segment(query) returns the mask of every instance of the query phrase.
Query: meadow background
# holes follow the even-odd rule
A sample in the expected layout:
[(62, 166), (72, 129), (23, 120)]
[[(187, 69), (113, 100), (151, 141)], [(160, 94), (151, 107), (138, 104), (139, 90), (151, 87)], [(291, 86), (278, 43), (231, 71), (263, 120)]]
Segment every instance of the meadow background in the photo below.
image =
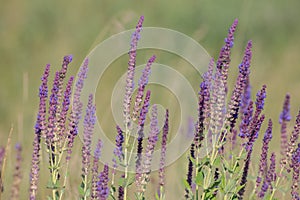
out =
[[(235, 18), (239, 18), (239, 23), (235, 38), (235, 45), (232, 53), (231, 84), (235, 79), (238, 65), (241, 59), (244, 47), (250, 38), (253, 42), (253, 56), (250, 77), (254, 96), (256, 92), (263, 84), (267, 84), (267, 95), (265, 113), (275, 121), (274, 132), (275, 138), (271, 143), (271, 151), (278, 149), (279, 141), (279, 127), (277, 123), (285, 93), (291, 93), (292, 115), (292, 124), (300, 106), (300, 20), (300, 1), (296, 0), (283, 1), (277, 0), (270, 1), (248, 0), (209, 1), (195, 0), (184, 1), (180, 0), (164, 1), (157, 0), (147, 1), (140, 0), (132, 1), (84, 1), (44, 1), (0, 0), (0, 132), (0, 145), (5, 145), (11, 125), (14, 127), (13, 132), (12, 143), (21, 142), (23, 146), (23, 176), (22, 189), (25, 199), (27, 199), (30, 161), (32, 149), (33, 131), (37, 110), (40, 79), (46, 63), (50, 63), (52, 67), (52, 72), (60, 68), (63, 55), (73, 54), (73, 61), (70, 68), (69, 74), (75, 74), (84, 58), (95, 45), (114, 34), (134, 27), (140, 15), (145, 15), (144, 26), (163, 27), (179, 31), (191, 37), (200, 43), (212, 56), (217, 57), (229, 27)], [(105, 123), (105, 116), (110, 116), (109, 111), (105, 110), (109, 102), (110, 91), (108, 86), (106, 91), (102, 89), (96, 100), (98, 116)], [(182, 186), (181, 180), (186, 172), (182, 167), (187, 166), (179, 162), (167, 167), (167, 175), (179, 174), (176, 182), (169, 185), (170, 190), (175, 191)], [(126, 56), (115, 63), (115, 67), (106, 74), (108, 81), (103, 81), (108, 85), (113, 84), (119, 75), (125, 72), (127, 67)], [(10, 188), (12, 171), (14, 150), (9, 150), (4, 189)], [(80, 142), (77, 141), (77, 152), (75, 157), (80, 163)], [(194, 85), (196, 90), (200, 79), (196, 76)], [(76, 193), (77, 186), (76, 181), (72, 186)], [(260, 138), (255, 148), (260, 149)], [(166, 60), (170, 57), (166, 56), (159, 61)], [(142, 58), (139, 62), (145, 62), (146, 58)], [(146, 52), (147, 58), (152, 54)], [(4, 197), (9, 194), (6, 190)], [(80, 173), (78, 168), (78, 181)], [(184, 155), (181, 160), (186, 160)]]

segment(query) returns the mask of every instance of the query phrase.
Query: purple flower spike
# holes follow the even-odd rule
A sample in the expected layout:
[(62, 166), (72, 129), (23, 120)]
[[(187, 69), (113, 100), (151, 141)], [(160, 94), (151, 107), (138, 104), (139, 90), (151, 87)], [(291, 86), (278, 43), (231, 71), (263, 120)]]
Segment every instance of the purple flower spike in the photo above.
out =
[(92, 174), (91, 191), (91, 199), (93, 200), (97, 200), (98, 198), (98, 183), (99, 179), (98, 175), (99, 163), (99, 159), (101, 155), (101, 151), (103, 144), (102, 146), (102, 141), (99, 139), (96, 145), (96, 147), (94, 153), (93, 161)]
[(244, 113), (246, 111), (247, 107), (249, 104), (251, 100), (251, 87), (249, 77), (249, 75), (246, 81), (244, 90), (242, 95), (241, 106), (240, 105), (241, 109), (241, 113)]
[(234, 33), (236, 29), (238, 22), (238, 21), (236, 18), (233, 23), (228, 32), (228, 34), (226, 38), (225, 39), (225, 44), (222, 48), (220, 52), (219, 57), (216, 64), (217, 68), (221, 73), (222, 80), (224, 81), (224, 85), (227, 92), (227, 81), (229, 65), (231, 60), (230, 59), (231, 49), (233, 46), (234, 42)]
[(146, 93), (146, 96), (144, 100), (143, 106), (140, 112), (140, 116), (139, 119), (138, 124), (142, 129), (144, 126), (144, 124), (146, 119), (146, 115), (147, 115), (150, 104), (150, 100), (151, 92), (149, 89)]
[[(256, 190), (259, 187), (263, 177), (267, 174), (264, 173), (267, 172), (267, 157), (269, 146), (269, 142), (271, 141), (272, 137), (272, 122), (270, 118), (268, 125), (268, 127), (266, 131), (263, 139), (263, 143), (261, 155), (258, 174), (256, 181)], [(258, 192), (258, 190), (255, 191)]]
[(152, 111), (150, 123), (150, 130), (149, 134), (148, 141), (143, 159), (142, 170), (142, 176), (141, 180), (137, 181), (139, 183), (136, 185), (141, 187), (137, 189), (139, 190), (137, 191), (144, 193), (146, 190), (147, 183), (149, 182), (149, 178), (151, 170), (151, 166), (152, 156), (154, 152), (154, 149), (158, 139), (159, 130), (158, 126), (157, 111), (157, 106), (156, 104), (152, 106)]
[(259, 132), (262, 124), (265, 118), (265, 115), (262, 115), (257, 121), (257, 122), (253, 128), (252, 130), (251, 128), (251, 135), (250, 133), (248, 140), (249, 138), (248, 142), (245, 147), (247, 151), (251, 151), (249, 150), (253, 148), (254, 143), (258, 137)]
[(108, 198), (109, 192), (108, 182), (109, 180), (108, 176), (109, 174), (109, 169), (107, 163), (105, 166), (104, 164), (104, 168), (103, 170), (100, 174), (99, 176), (98, 187), (98, 199), (102, 200), (106, 200)]
[(258, 195), (259, 198), (263, 198), (268, 190), (268, 188), (273, 189), (272, 186), (272, 182), (275, 182), (277, 177), (276, 176), (276, 159), (274, 151), (271, 155), (270, 160), (270, 166), (265, 177), (261, 190)]
[(72, 92), (72, 87), (74, 78), (72, 75), (69, 80), (66, 86), (65, 93), (64, 91), (64, 96), (62, 104), (60, 113), (60, 117), (58, 121), (59, 123), (59, 135), (60, 141), (63, 141), (63, 137), (65, 137), (65, 133), (67, 117), (70, 105), (71, 94)]
[(186, 181), (190, 188), (185, 188), (185, 198), (188, 199), (190, 195), (190, 190), (192, 187), (193, 170), (193, 164), (192, 159), (193, 158), (192, 155), (194, 151), (194, 146), (191, 146), (190, 152), (191, 150), (191, 156), (192, 158), (191, 158), (189, 158), (188, 163), (188, 168), (187, 177)]
[(265, 118), (264, 114), (260, 116), (256, 114), (258, 113), (257, 109), (256, 112), (254, 116), (255, 117), (257, 116), (258, 119), (254, 118), (252, 120), (250, 125), (251, 125), (249, 130), (250, 134), (247, 135), (248, 142), (244, 144), (245, 148), (247, 152), (247, 158), (246, 156), (244, 167), (242, 176), (240, 184), (240, 186), (243, 186), (238, 193), (239, 197), (239, 199), (242, 199), (245, 191), (247, 180), (247, 179), (249, 168), (251, 157), (252, 152), (254, 143), (258, 137), (258, 134), (260, 130), (262, 124)]
[(50, 64), (46, 65), (44, 73), (41, 79), (42, 83), (39, 89), (39, 93), (40, 101), (36, 124), (35, 127), (35, 132), (33, 144), (33, 149), (31, 165), (30, 178), (30, 184), (29, 199), (31, 200), (35, 200), (36, 198), (38, 185), (39, 174), (40, 166), (39, 168), (40, 156), (40, 149), (41, 135), (47, 136), (46, 135), (47, 130), (46, 123), (46, 103), (48, 95), (48, 85), (47, 87), (50, 68)]
[(60, 75), (61, 83), (62, 85), (62, 80), (65, 78), (67, 71), (69, 63), (72, 62), (73, 57), (71, 56), (73, 55), (69, 55), (65, 56), (63, 60), (62, 67), (59, 73)]
[(70, 55), (65, 56), (64, 59), (64, 63), (65, 61), (68, 65), (71, 61), (72, 63), (73, 57), (74, 56), (70, 54)]
[(53, 83), (53, 87), (51, 91), (51, 94), (49, 102), (49, 112), (48, 123), (48, 127), (46, 137), (47, 143), (50, 149), (50, 144), (52, 143), (56, 133), (57, 129), (56, 124), (57, 124), (58, 102), (59, 82), (60, 77), (59, 76), (59, 72), (56, 72), (55, 77)]
[(142, 75), (139, 80), (138, 84), (139, 84), (138, 92), (137, 93), (133, 110), (133, 121), (135, 121), (137, 119), (143, 97), (145, 88), (148, 83), (148, 81), (151, 71), (151, 66), (154, 61), (155, 61), (156, 57), (154, 54), (149, 60), (144, 70), (143, 71)]
[(124, 200), (124, 190), (123, 186), (119, 186), (118, 191), (118, 200)]
[(138, 155), (142, 153), (142, 142), (144, 135), (144, 126), (146, 118), (150, 104), (150, 100), (151, 92), (149, 89), (146, 94), (142, 108), (140, 112), (140, 115), (138, 123), (139, 127), (138, 128)]
[(256, 103), (256, 111), (260, 114), (264, 107), (264, 104), (266, 96), (266, 85), (263, 85), (262, 89), (257, 93), (256, 97), (257, 97), (256, 101), (255, 105)]
[(44, 73), (41, 79), (42, 81), (42, 83), (39, 89), (39, 99), (40, 97), (39, 109), (37, 117), (37, 119), (35, 127), (35, 134), (42, 135), (46, 134), (46, 103), (48, 95), (48, 88), (47, 83), (48, 85), (48, 80), (50, 69), (50, 64), (46, 65)]
[(198, 120), (196, 126), (196, 132), (194, 140), (194, 142), (196, 146), (196, 148), (200, 148), (201, 144), (200, 144), (203, 139), (204, 139), (203, 132), (205, 128), (205, 119), (208, 118), (209, 114), (210, 107), (209, 103), (210, 99), (210, 93), (208, 84), (204, 81), (200, 84), (200, 91), (198, 95)]
[(252, 46), (252, 42), (250, 41), (249, 41), (245, 50), (244, 57), (242, 62), (239, 67), (239, 74), (232, 94), (230, 104), (229, 102), (229, 107), (227, 115), (228, 126), (230, 127), (230, 132), (232, 132), (232, 131), (235, 126), (236, 121), (238, 117), (239, 109), (241, 103), (242, 95), (244, 91), (246, 84), (247, 79), (249, 78), (250, 68), (250, 63), (252, 55), (252, 51), (251, 50)]
[(150, 125), (150, 131), (148, 139), (148, 142), (146, 147), (145, 156), (143, 159), (143, 167), (144, 173), (150, 173), (150, 169), (151, 165), (152, 155), (154, 151), (155, 146), (158, 139), (159, 130), (158, 126), (157, 111), (157, 106), (155, 103), (152, 108), (151, 118)]
[(140, 112), (140, 116), (138, 122), (138, 134), (137, 143), (138, 141), (137, 148), (136, 169), (136, 183), (137, 187), (140, 187), (142, 172), (142, 168), (141, 164), (142, 160), (143, 142), (144, 136), (144, 125), (148, 111), (150, 104), (150, 100), (151, 92), (149, 89), (146, 94), (142, 108)]
[(136, 61), (136, 57), (137, 45), (138, 41), (140, 38), (140, 33), (142, 29), (142, 25), (144, 20), (144, 16), (141, 16), (136, 27), (136, 31), (132, 34), (131, 43), (131, 47), (129, 51), (129, 58), (127, 75), (126, 82), (125, 91), (125, 95), (123, 103), (124, 110), (123, 112), (125, 120), (125, 125), (126, 127), (130, 127), (130, 114), (131, 100), (134, 88), (134, 78)]
[(248, 141), (245, 145), (246, 150), (248, 151), (252, 148), (255, 141), (257, 139), (260, 128), (264, 120), (265, 116), (263, 115), (260, 116), (261, 113), (264, 107), (264, 101), (266, 97), (266, 87), (264, 84), (262, 88), (257, 94), (256, 103), (256, 109), (254, 115), (248, 128), (248, 133), (250, 134), (246, 137), (248, 137)]
[(290, 109), (290, 95), (288, 94), (286, 94), (283, 106), (283, 109), (281, 113), (279, 118), (279, 122), (281, 125), (281, 166), (284, 167), (284, 161), (286, 153), (288, 147), (288, 143), (287, 126), (287, 122), (291, 120)]
[(214, 59), (215, 58), (211, 58), (211, 59), (208, 66), (208, 71), (203, 74), (203, 80), (207, 83), (208, 83), (210, 89), (211, 89), (213, 78), (213, 73), (215, 64)]
[(242, 138), (246, 138), (250, 136), (249, 132), (250, 126), (251, 120), (252, 122), (253, 112), (253, 103), (250, 99), (249, 105), (247, 106), (247, 110), (243, 113), (242, 117), (242, 121), (240, 125), (240, 131), (239, 136)]
[(293, 170), (292, 185), (291, 190), (291, 194), (294, 200), (295, 199), (299, 199), (299, 183), (300, 165), (300, 143), (298, 143), (298, 146), (294, 152), (292, 156), (291, 167)]
[(68, 150), (66, 158), (66, 160), (70, 160), (74, 141), (75, 138), (78, 133), (78, 125), (81, 117), (82, 109), (83, 106), (81, 101), (80, 98), (84, 83), (84, 79), (86, 79), (88, 70), (88, 59), (85, 59), (84, 63), (80, 68), (80, 70), (78, 74), (77, 81), (75, 86), (75, 90), (73, 100), (72, 109), (70, 115), (68, 131)]
[(33, 144), (33, 149), (31, 165), (30, 172), (30, 184), (29, 199), (31, 200), (35, 200), (37, 195), (38, 183), (40, 167), (39, 168), (40, 158), (40, 145), (41, 137), (37, 134), (35, 134)]
[(281, 112), (279, 120), (279, 122), (281, 125), (283, 121), (289, 121), (291, 120), (290, 109), (290, 95), (288, 94), (286, 94), (284, 103), (282, 112)]
[[(284, 163), (288, 162), (286, 161), (288, 160), (292, 157), (293, 153), (296, 149), (298, 147), (296, 147), (299, 136), (300, 130), (300, 109), (299, 112), (296, 118), (296, 122), (293, 130), (291, 134), (287, 149), (286, 156)], [(289, 172), (289, 169), (288, 170)]]
[(90, 94), (88, 100), (88, 102), (86, 110), (86, 114), (84, 118), (84, 123), (83, 138), (82, 157), (82, 175), (84, 176), (88, 176), (90, 168), (91, 147), (93, 131), (96, 120), (96, 108), (94, 104), (93, 106), (93, 96), (94, 95)]
[(59, 136), (56, 137), (58, 138), (57, 140), (62, 143), (63, 139), (64, 138), (61, 138), (65, 128), (61, 126), (64, 126), (63, 122), (65, 122), (65, 119), (64, 119), (66, 116), (65, 110), (67, 110), (69, 109), (63, 106), (67, 106), (68, 107), (69, 105), (61, 105), (67, 102), (69, 104), (69, 100), (65, 100), (67, 99), (65, 98), (70, 98), (70, 94), (66, 97), (66, 92), (71, 93), (72, 82), (71, 85), (66, 85), (66, 90), (63, 98), (63, 87), (64, 79), (65, 79), (68, 68), (69, 63), (72, 61), (72, 56), (70, 55), (64, 57), (62, 65), (61, 70), (57, 72), (59, 77), (58, 78), (56, 81), (55, 86), (57, 91), (56, 92), (56, 98), (55, 96), (58, 105), (57, 106), (58, 108), (62, 107), (62, 108), (57, 110), (56, 117), (58, 122), (58, 126), (55, 127), (55, 132), (59, 132), (54, 134)]
[[(116, 158), (118, 158), (118, 160), (120, 163), (123, 159), (123, 150), (122, 152), (123, 148), (124, 138), (123, 132), (119, 126), (117, 124), (116, 128), (117, 130), (117, 134), (115, 142), (116, 142), (116, 146), (114, 150), (114, 152), (115, 158), (113, 158), (114, 168), (115, 169), (116, 169), (118, 165), (117, 162)], [(113, 170), (113, 173), (115, 173), (115, 170)]]
[(210, 101), (210, 115), (209, 128), (210, 126), (209, 134), (216, 134), (220, 133), (221, 129), (223, 126), (224, 119), (225, 115), (225, 109), (224, 111), (225, 106), (225, 102), (226, 90), (224, 83), (221, 78), (221, 75), (219, 71), (216, 71), (215, 76), (212, 93)]
[[(165, 183), (165, 168), (166, 152), (167, 138), (169, 130), (169, 112), (167, 108), (165, 116), (165, 121), (163, 129), (162, 139), (161, 146), (161, 156), (160, 160), (159, 175), (159, 185), (162, 187), (164, 187)], [(163, 191), (160, 191), (161, 195)]]

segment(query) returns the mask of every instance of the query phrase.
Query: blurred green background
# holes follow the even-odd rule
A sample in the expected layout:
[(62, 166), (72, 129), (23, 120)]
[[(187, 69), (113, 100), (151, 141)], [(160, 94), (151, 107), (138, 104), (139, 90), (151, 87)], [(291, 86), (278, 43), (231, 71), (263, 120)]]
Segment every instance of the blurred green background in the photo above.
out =
[[(13, 143), (20, 141), (25, 145), (24, 158), (24, 181), (26, 186), (28, 179), (27, 175), (31, 153), (31, 145), (38, 102), (38, 89), (42, 72), (46, 63), (50, 63), (53, 67), (53, 71), (59, 69), (63, 56), (72, 53), (74, 57), (69, 74), (76, 73), (83, 59), (96, 44), (114, 34), (134, 27), (140, 15), (145, 15), (144, 26), (163, 27), (179, 31), (193, 38), (201, 44), (210, 54), (216, 58), (226, 36), (228, 28), (236, 17), (240, 20), (235, 37), (235, 44), (232, 55), (231, 79), (234, 80), (237, 72), (237, 67), (241, 59), (244, 46), (250, 38), (253, 42), (253, 57), (251, 71), (251, 80), (253, 91), (253, 97), (262, 84), (268, 84), (265, 114), (273, 119), (276, 125), (275, 134), (279, 134), (277, 122), (281, 109), (285, 93), (289, 92), (291, 97), (293, 121), (300, 105), (299, 55), (300, 51), (300, 1), (296, 0), (285, 1), (275, 0), (271, 1), (247, 0), (208, 1), (198, 0), (183, 1), (178, 0), (166, 1), (155, 0), (149, 1), (138, 0), (126, 1), (56, 1), (42, 1), (34, 0), (28, 1), (14, 0), (8, 1), (0, 0), (0, 68), (0, 133), (1, 145), (5, 144), (11, 124), (14, 126)], [(275, 150), (276, 141), (273, 141), (271, 150)], [(13, 162), (9, 159), (8, 163), (9, 167)], [(27, 190), (24, 186), (23, 190), (27, 195)], [(169, 168), (177, 169), (178, 165)], [(126, 71), (126, 65), (122, 70)], [(178, 185), (172, 189), (178, 189)]]

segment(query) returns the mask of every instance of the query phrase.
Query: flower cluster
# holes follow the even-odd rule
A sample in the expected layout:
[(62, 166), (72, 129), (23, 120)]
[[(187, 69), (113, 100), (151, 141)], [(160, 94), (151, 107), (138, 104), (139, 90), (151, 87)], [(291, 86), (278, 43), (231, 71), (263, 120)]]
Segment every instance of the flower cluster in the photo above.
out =
[[(139, 200), (152, 199), (163, 200), (168, 199), (171, 192), (166, 190), (168, 182), (166, 175), (168, 156), (173, 149), (168, 149), (168, 143), (171, 137), (173, 110), (165, 109), (164, 120), (160, 128), (158, 105), (152, 102), (153, 91), (149, 90), (148, 85), (151, 69), (156, 59), (155, 54), (149, 58), (136, 87), (134, 82), (137, 52), (144, 18), (142, 15), (131, 38), (127, 73), (123, 104), (123, 124), (116, 125), (116, 130), (110, 131), (116, 134), (115, 145), (110, 162), (101, 163), (102, 149), (108, 144), (99, 138), (94, 139), (94, 129), (96, 122), (96, 108), (94, 95), (90, 94), (85, 109), (82, 100), (82, 93), (88, 70), (88, 59), (85, 59), (76, 78), (71, 75), (68, 79), (67, 72), (73, 58), (70, 54), (63, 58), (61, 68), (53, 73), (54, 77), (49, 88), (50, 66), (46, 64), (39, 89), (39, 103), (33, 138), (33, 149), (29, 181), (29, 200), (42, 199), (60, 200), (67, 196), (64, 192), (70, 190), (68, 183), (70, 176), (79, 178), (71, 184), (79, 183), (78, 192), (70, 191), (81, 200), (91, 199), (96, 200), (116, 199), (120, 200), (135, 199)], [(276, 152), (269, 152), (276, 140), (272, 140), (276, 133), (274, 120), (269, 119), (264, 135), (260, 133), (267, 115), (264, 111), (266, 96), (266, 84), (256, 93), (256, 100), (251, 97), (250, 70), (252, 55), (252, 41), (247, 41), (242, 60), (237, 68), (238, 74), (230, 96), (228, 94), (228, 74), (231, 63), (231, 54), (234, 42), (234, 35), (239, 21), (235, 20), (229, 30), (223, 46), (216, 61), (213, 57), (208, 64), (208, 70), (203, 75), (198, 94), (198, 115), (190, 117), (187, 137), (193, 137), (187, 153), (187, 169), (182, 195), (186, 200), (231, 199), (246, 199), (245, 194), (249, 194), (249, 199), (291, 199), (299, 200), (300, 146), (299, 140), (300, 128), (300, 110), (295, 119), (295, 125), (290, 133), (289, 124), (292, 118), (291, 114), (290, 95), (286, 94), (281, 113), (278, 114), (280, 127), (280, 149)], [(16, 144), (15, 159), (10, 199), (20, 199), (23, 160), (21, 144)], [(6, 148), (0, 147), (0, 190), (4, 190), (3, 178), (6, 174), (4, 170), (11, 139), (10, 135)], [(78, 153), (74, 146), (80, 130), (81, 120), (83, 125), (81, 151), (81, 163), (77, 163), (72, 153)], [(49, 174), (47, 191), (38, 191), (43, 186), (39, 182), (40, 175)], [(152, 166), (157, 163), (158, 172), (157, 177), (153, 179)], [(47, 159), (48, 167), (44, 173), (45, 168), (40, 166), (43, 162), (42, 157)], [(73, 168), (73, 161), (81, 166), (81, 172)], [(255, 153), (260, 156), (259, 163), (254, 162), (253, 157)], [(40, 154), (44, 150), (46, 156)], [(280, 151), (280, 159), (276, 156)], [(161, 156), (158, 160), (155, 155)]]

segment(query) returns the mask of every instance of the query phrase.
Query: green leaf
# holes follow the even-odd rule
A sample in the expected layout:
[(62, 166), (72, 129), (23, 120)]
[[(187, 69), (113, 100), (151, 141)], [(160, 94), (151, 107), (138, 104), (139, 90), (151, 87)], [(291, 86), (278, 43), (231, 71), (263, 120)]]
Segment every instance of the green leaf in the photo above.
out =
[(122, 177), (121, 177), (118, 182), (119, 187), (120, 186), (123, 186), (124, 188), (125, 179)]
[(127, 187), (133, 184), (135, 180), (135, 175), (133, 174), (129, 174), (127, 180), (125, 182), (125, 186), (123, 187)]
[(83, 187), (79, 187), (78, 191), (79, 191), (80, 196), (84, 196), (85, 194), (85, 192)]
[(204, 176), (203, 172), (199, 172), (196, 177), (195, 179), (195, 183), (199, 186), (202, 186), (203, 184)]
[(220, 166), (221, 162), (221, 157), (219, 156), (218, 155), (213, 164), (215, 167)]
[(111, 193), (115, 193), (116, 191), (116, 189), (114, 185), (111, 185), (110, 189), (111, 191)]
[(231, 192), (234, 188), (235, 186), (236, 188), (237, 181), (233, 180), (235, 179), (231, 179), (229, 180), (228, 180), (224, 190), (226, 194), (227, 193)]
[(188, 180), (184, 180), (183, 183), (186, 189), (191, 190), (191, 188), (188, 182), (186, 181)]

